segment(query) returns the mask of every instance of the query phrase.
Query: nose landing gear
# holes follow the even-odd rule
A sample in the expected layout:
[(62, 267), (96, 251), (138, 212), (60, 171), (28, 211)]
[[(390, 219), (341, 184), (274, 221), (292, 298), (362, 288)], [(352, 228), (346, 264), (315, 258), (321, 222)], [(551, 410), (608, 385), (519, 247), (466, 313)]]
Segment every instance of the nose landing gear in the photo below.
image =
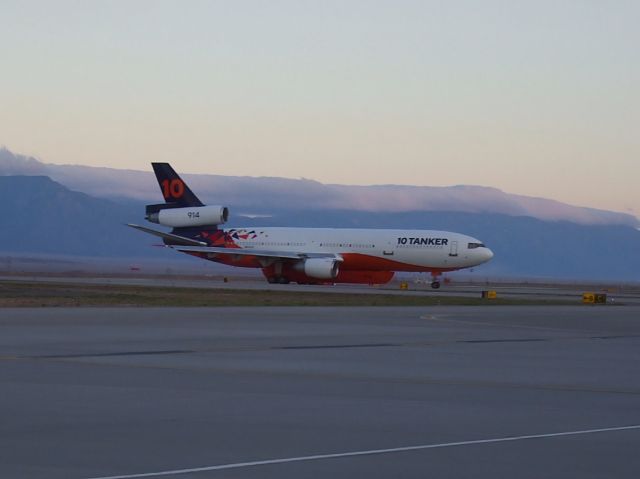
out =
[(439, 289), (441, 285), (439, 281), (435, 280), (431, 282), (431, 288), (434, 289)]

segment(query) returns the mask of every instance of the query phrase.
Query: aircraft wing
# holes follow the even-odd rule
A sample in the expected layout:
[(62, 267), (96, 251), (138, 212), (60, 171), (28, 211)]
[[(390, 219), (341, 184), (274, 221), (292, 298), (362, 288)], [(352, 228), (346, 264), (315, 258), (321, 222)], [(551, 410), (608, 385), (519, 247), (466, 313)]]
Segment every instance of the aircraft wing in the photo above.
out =
[(217, 255), (244, 256), (250, 256), (277, 259), (287, 259), (298, 260), (310, 257), (327, 257), (334, 258), (339, 261), (343, 261), (341, 257), (330, 253), (311, 253), (297, 252), (277, 251), (243, 248), (210, 247), (206, 246), (171, 246), (172, 248), (182, 252), (190, 252), (207, 253)]
[(159, 231), (134, 224), (126, 224), (128, 226), (164, 239), (170, 240), (173, 243), (166, 246), (179, 251), (187, 253), (191, 252), (212, 254), (218, 256), (228, 255), (237, 257), (242, 256), (250, 256), (276, 260), (286, 259), (289, 260), (298, 260), (313, 257), (335, 258), (338, 262), (343, 260), (340, 256), (329, 253), (311, 253), (284, 251), (276, 251), (244, 248), (212, 247), (203, 242), (189, 238), (169, 233)]
[(126, 224), (130, 227), (148, 233), (161, 238), (169, 240), (177, 244), (188, 246), (206, 246), (207, 243), (177, 235), (163, 232), (137, 225), (133, 224)]

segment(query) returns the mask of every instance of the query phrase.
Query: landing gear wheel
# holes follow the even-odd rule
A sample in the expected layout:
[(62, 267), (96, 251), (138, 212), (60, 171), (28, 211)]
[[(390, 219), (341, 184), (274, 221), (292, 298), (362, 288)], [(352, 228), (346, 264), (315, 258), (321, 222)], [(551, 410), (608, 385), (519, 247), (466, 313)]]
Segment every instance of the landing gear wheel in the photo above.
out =
[(268, 277), (267, 280), (269, 284), (273, 284), (277, 283), (277, 278), (273, 277)]
[(290, 282), (290, 280), (285, 277), (279, 277), (277, 281), (280, 284), (289, 284)]
[(439, 281), (433, 281), (431, 284), (431, 288), (434, 289), (439, 289), (441, 284), (440, 283)]

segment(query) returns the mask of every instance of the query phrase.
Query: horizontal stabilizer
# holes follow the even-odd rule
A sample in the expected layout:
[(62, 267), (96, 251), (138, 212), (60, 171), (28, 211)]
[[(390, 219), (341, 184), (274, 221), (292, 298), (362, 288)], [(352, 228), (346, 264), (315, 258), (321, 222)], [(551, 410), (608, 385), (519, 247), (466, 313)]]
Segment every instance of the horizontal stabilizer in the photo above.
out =
[(195, 246), (206, 246), (207, 243), (189, 238), (169, 233), (159, 231), (145, 227), (133, 224), (128, 224), (126, 225), (133, 228), (144, 232), (161, 238), (168, 241), (172, 245)]

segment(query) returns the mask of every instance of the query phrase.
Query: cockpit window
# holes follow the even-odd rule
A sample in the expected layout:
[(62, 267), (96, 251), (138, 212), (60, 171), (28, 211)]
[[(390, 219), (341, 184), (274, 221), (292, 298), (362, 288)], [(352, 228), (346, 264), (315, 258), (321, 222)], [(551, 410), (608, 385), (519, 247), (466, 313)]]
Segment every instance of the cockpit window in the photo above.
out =
[(468, 243), (468, 249), (475, 249), (480, 247), (484, 247), (486, 246), (482, 243)]

